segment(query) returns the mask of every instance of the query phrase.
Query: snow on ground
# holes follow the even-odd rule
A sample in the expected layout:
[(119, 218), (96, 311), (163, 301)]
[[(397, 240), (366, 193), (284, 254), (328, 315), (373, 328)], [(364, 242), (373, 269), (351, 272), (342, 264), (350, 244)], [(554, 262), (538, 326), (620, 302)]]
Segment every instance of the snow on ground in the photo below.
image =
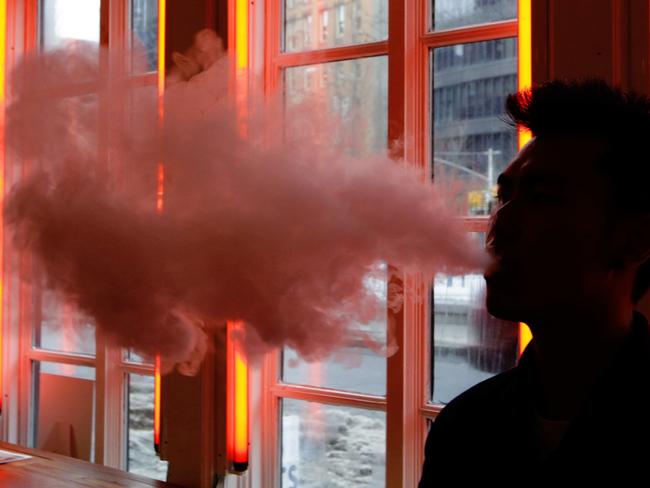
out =
[(283, 402), (283, 488), (308, 488), (385, 487), (385, 414), (381, 412), (317, 404), (286, 399)]
[(159, 459), (155, 452), (153, 444), (153, 404), (154, 388), (153, 377), (130, 374), (129, 379), (129, 408), (128, 431), (128, 471), (137, 474), (161, 480), (166, 480), (168, 463)]

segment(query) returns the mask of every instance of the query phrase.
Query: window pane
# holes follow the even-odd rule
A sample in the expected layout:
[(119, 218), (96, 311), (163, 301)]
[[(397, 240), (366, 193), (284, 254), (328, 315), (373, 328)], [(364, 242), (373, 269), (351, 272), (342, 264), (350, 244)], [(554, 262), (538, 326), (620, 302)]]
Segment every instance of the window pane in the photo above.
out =
[[(285, 98), (288, 105), (299, 103), (309, 95), (322, 95), (328, 110), (342, 119), (342, 133), (351, 132), (361, 124), (368, 129), (363, 131), (365, 137), (354, 150), (361, 152), (381, 151), (386, 148), (387, 132), (387, 58), (384, 56), (290, 68), (285, 71)], [(302, 384), (380, 395), (385, 394), (386, 372), (386, 359), (363, 344), (356, 342), (335, 354), (331, 359), (317, 363), (307, 363), (299, 359), (294, 351), (286, 349), (283, 355), (283, 382)], [(353, 324), (369, 334), (379, 344), (384, 345), (386, 341), (386, 322), (382, 321), (365, 325)], [(367, 285), (376, 292), (381, 300), (385, 301), (386, 281), (376, 282), (368, 280)]]
[(282, 380), (287, 383), (313, 386), (376, 395), (386, 395), (386, 357), (375, 352), (362, 344), (349, 345), (341, 351), (337, 351), (332, 357), (326, 360), (309, 363), (301, 359), (293, 349), (285, 348), (283, 355)]
[(516, 153), (516, 130), (503, 122), (505, 97), (517, 89), (516, 38), (508, 38), (476, 43), (453, 45), (434, 49), (432, 53), (433, 106), (433, 174), (436, 182), (454, 188), (453, 204), (459, 213), (474, 215), (488, 215), (497, 177)]
[(31, 424), (31, 441), (33, 447), (89, 461), (94, 461), (94, 434), (95, 372), (94, 368), (73, 365), (34, 361), (32, 365), (33, 370)]
[(388, 35), (388, 0), (336, 0), (325, 2), (318, 0), (284, 0), (284, 51), (291, 52), (328, 48), (337, 46), (361, 44), (385, 40)]
[(128, 416), (127, 435), (128, 441), (127, 468), (129, 472), (165, 481), (167, 477), (167, 470), (168, 462), (160, 460), (154, 450), (153, 423), (154, 389), (154, 377), (135, 374), (128, 374)]
[[(307, 362), (301, 359), (293, 349), (285, 348), (283, 352), (282, 375), (282, 382), (313, 386), (377, 395), (386, 395), (386, 371), (387, 361), (385, 355), (380, 354), (376, 349), (383, 348), (387, 343), (387, 328), (385, 319), (367, 324), (353, 324), (352, 326), (366, 334), (374, 344), (370, 347), (359, 340), (353, 343), (348, 344), (343, 348), (334, 352), (331, 357), (323, 361)], [(371, 292), (376, 294), (384, 305), (386, 301), (386, 280), (367, 279), (366, 285)], [(379, 270), (384, 271), (386, 267), (382, 265)]]
[[(518, 353), (518, 328), (517, 324), (500, 320), (489, 315), (485, 308), (485, 282), (481, 275), (470, 274), (459, 276), (437, 275), (433, 283), (432, 330), (433, 348), (431, 401), (437, 404), (446, 404), (456, 396), (475, 384), (498, 373), (515, 366)], [(483, 240), (483, 234), (476, 234), (477, 238)]]
[(432, 24), (436, 30), (454, 28), (464, 26), (511, 19), (515, 19), (517, 15), (517, 0), (472, 0), (468, 1), (452, 0), (432, 0)]
[(133, 349), (125, 349), (123, 353), (124, 360), (128, 362), (140, 364), (146, 364), (150, 365), (154, 363), (153, 362), (136, 353)]
[(384, 412), (365, 410), (356, 408), (326, 405), (290, 399), (283, 399), (282, 407), (282, 488), (298, 487), (305, 488), (338, 487), (370, 487), (377, 488), (385, 486), (385, 469), (386, 417)]
[(323, 96), (329, 110), (343, 120), (343, 133), (347, 129), (356, 135), (359, 131), (352, 131), (361, 124), (368, 129), (363, 131), (364, 139), (356, 142), (361, 151), (381, 151), (387, 147), (387, 56), (374, 57), (290, 68), (285, 70), (285, 93), (286, 101), (289, 105), (301, 102), (308, 95)]
[(59, 295), (52, 291), (34, 287), (33, 291), (36, 304), (35, 309), (40, 312), (40, 316), (35, 317), (33, 335), (33, 346), (37, 348), (77, 354), (95, 355), (95, 325), (89, 318), (80, 313), (72, 303), (67, 302)]
[(71, 40), (81, 40), (99, 44), (100, 26), (100, 0), (41, 0), (41, 43), (44, 50), (56, 48)]
[[(132, 0), (131, 9), (132, 46), (136, 53), (136, 57), (132, 67), (134, 71), (156, 71), (158, 60), (158, 0)], [(143, 55), (145, 59), (137, 58)]]

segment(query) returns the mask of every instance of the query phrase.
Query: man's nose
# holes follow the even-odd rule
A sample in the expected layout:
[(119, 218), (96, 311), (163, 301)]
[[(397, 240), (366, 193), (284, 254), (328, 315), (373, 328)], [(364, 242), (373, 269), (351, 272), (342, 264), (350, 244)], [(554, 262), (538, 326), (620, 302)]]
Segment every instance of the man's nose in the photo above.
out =
[(511, 243), (516, 242), (520, 233), (521, 225), (520, 213), (517, 208), (516, 202), (512, 201), (508, 201), (497, 208), (491, 216), (488, 225), (488, 231), (486, 237), (486, 247), (503, 246), (506, 242)]

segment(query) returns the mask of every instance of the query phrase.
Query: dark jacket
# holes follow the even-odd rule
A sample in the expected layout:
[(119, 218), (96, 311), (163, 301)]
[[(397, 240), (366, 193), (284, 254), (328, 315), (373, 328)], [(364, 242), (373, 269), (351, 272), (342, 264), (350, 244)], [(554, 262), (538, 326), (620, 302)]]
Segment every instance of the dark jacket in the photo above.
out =
[(533, 437), (534, 409), (531, 401), (535, 363), (531, 346), (527, 348), (516, 367), (478, 384), (457, 397), (442, 410), (431, 427), (425, 447), (425, 462), (419, 488), (448, 486), (449, 479), (464, 487), (463, 481), (480, 481), (482, 486), (501, 486), (518, 484), (522, 486), (549, 485), (571, 480), (603, 482), (611, 476), (619, 478), (618, 486), (629, 486), (622, 479), (637, 479), (632, 486), (650, 486), (650, 336), (647, 319), (636, 312), (630, 332), (621, 349), (565, 432), (557, 450), (541, 454)]

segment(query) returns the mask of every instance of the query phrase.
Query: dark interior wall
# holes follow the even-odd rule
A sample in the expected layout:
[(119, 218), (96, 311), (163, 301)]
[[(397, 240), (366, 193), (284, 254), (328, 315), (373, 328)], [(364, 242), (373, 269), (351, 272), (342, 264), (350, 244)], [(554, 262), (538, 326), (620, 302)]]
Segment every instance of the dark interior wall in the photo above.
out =
[(166, 33), (166, 66), (171, 66), (171, 54), (176, 51), (182, 52), (192, 45), (194, 34), (205, 27), (215, 29), (227, 45), (227, 0), (167, 0)]

